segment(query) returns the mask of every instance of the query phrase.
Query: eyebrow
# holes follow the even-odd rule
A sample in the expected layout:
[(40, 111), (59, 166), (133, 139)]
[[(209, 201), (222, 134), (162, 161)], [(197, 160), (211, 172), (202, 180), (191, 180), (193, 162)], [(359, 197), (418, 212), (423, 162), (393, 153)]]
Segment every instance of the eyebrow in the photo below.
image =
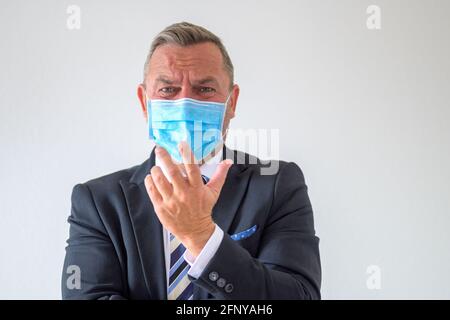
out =
[(218, 82), (216, 78), (212, 76), (210, 76), (205, 78), (204, 78), (194, 82), (195, 85), (202, 85), (211, 83), (217, 85), (218, 87)]
[[(198, 85), (213, 84), (217, 86), (218, 86), (218, 82), (216, 78), (212, 76), (209, 76), (202, 79), (195, 81), (194, 80), (194, 85)], [(163, 83), (169, 85), (173, 85), (175, 82), (172, 80), (166, 77), (161, 75), (162, 76), (158, 76), (155, 81), (157, 83)]]

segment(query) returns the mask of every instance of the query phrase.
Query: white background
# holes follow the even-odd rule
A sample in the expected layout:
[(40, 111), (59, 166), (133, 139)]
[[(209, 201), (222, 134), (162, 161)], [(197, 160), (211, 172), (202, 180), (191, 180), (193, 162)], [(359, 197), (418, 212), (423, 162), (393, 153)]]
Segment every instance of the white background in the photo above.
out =
[[(225, 1), (0, 1), (0, 299), (59, 299), (61, 273), (68, 228), (71, 189), (77, 183), (141, 163), (147, 158), (151, 147), (135, 93), (142, 76), (142, 68), (152, 38), (168, 24), (185, 20), (204, 26), (222, 38), (235, 65), (236, 81), (242, 88), (233, 128), (280, 129), (280, 158), (298, 163), (304, 172), (315, 212), (316, 231), (319, 236), (323, 271), (322, 296), (326, 299), (450, 298), (450, 216), (450, 110), (450, 29), (448, 1)], [(366, 9), (372, 3), (381, 7), (381, 30), (368, 30)], [(81, 30), (68, 30), (66, 8), (73, 3), (81, 8)], [(381, 290), (369, 290), (366, 284), (369, 265), (378, 265), (381, 271)]]

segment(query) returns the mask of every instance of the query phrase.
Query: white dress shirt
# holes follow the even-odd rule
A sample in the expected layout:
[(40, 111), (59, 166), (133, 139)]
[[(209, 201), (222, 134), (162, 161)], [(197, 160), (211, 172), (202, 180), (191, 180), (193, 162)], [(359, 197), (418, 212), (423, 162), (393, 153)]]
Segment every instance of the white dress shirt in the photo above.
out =
[[(190, 269), (187, 274), (197, 279), (199, 277), (209, 262), (216, 252), (223, 238), (224, 232), (219, 226), (215, 225), (215, 230), (196, 259), (192, 255), (187, 249), (183, 256), (184, 258), (190, 266)], [(200, 167), (201, 174), (209, 178), (211, 178), (222, 158), (222, 152), (218, 152), (215, 156), (202, 165)], [(170, 257), (170, 232), (163, 227), (164, 252), (165, 256), (166, 271), (167, 283), (169, 283)], [(165, 176), (167, 177), (166, 169), (156, 155), (155, 162), (155, 166), (160, 166)]]

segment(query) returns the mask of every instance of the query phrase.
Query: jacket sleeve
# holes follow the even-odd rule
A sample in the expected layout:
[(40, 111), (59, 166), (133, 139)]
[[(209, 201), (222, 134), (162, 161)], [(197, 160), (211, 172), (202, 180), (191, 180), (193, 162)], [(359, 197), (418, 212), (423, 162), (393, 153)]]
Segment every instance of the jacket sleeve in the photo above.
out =
[(72, 205), (71, 214), (68, 219), (70, 225), (69, 238), (67, 241), (66, 253), (63, 270), (61, 286), (63, 299), (123, 299), (123, 282), (121, 278), (121, 268), (115, 250), (101, 219), (99, 215), (93, 198), (88, 186), (79, 184), (74, 187), (72, 194)]
[(268, 218), (262, 234), (257, 256), (253, 257), (226, 233), (217, 251), (198, 279), (190, 278), (193, 282), (206, 290), (217, 299), (320, 299), (321, 270), (319, 252), (319, 240), (315, 235), (312, 207), (308, 196), (303, 174), (298, 166), (292, 162), (281, 168), (276, 180), (274, 190), (274, 197)]

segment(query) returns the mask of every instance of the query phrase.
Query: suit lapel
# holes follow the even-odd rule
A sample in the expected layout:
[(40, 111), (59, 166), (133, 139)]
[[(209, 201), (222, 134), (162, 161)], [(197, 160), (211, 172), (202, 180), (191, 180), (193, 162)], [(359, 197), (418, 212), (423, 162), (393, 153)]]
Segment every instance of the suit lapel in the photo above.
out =
[(121, 181), (122, 188), (127, 202), (128, 210), (132, 225), (147, 288), (151, 299), (167, 299), (166, 271), (163, 239), (162, 226), (154, 210), (146, 190), (144, 183), (145, 176), (149, 173), (151, 168), (154, 164), (154, 152), (152, 152), (150, 158), (140, 166), (129, 181)]
[(218, 200), (215, 206), (214, 205), (212, 216), (217, 225), (227, 234), (248, 187), (249, 179), (251, 172), (245, 164), (241, 164), (242, 160), (238, 155), (238, 152), (224, 148), (224, 152), (223, 159), (230, 158), (234, 161), (234, 163), (229, 170)]

